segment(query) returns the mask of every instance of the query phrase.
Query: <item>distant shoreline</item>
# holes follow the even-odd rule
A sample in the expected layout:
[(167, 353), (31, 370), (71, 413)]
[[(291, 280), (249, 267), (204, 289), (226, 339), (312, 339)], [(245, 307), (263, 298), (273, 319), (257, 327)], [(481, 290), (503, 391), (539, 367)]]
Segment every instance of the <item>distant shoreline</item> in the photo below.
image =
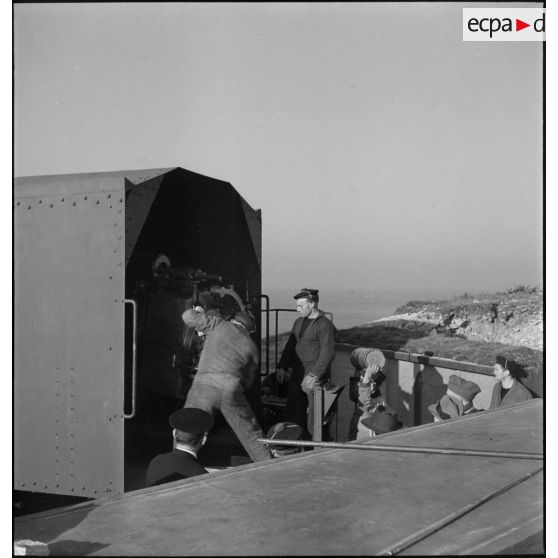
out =
[[(320, 309), (333, 314), (333, 322), (338, 330), (344, 329), (392, 315), (398, 307), (408, 302), (419, 298), (432, 300), (432, 295), (443, 296), (443, 292), (428, 289), (386, 290), (373, 292), (369, 289), (358, 292), (350, 289), (327, 290), (320, 290)], [(265, 292), (270, 298), (270, 308), (295, 308), (293, 297), (294, 290), (286, 289)], [(290, 331), (296, 316), (295, 312), (279, 312), (279, 333)], [(270, 316), (270, 334), (274, 335), (275, 319), (273, 311)], [(265, 317), (262, 321), (262, 327), (265, 327)]]

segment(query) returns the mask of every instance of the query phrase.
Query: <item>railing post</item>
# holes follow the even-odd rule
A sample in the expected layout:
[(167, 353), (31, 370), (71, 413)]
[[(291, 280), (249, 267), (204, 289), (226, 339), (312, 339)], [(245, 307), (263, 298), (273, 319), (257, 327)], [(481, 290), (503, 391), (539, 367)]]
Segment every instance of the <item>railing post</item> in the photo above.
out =
[(423, 422), (421, 421), (422, 411), (422, 375), (424, 368), (423, 364), (418, 363), (413, 363), (413, 378), (412, 401), (412, 407), (413, 425), (419, 425)]
[[(266, 359), (266, 364), (265, 373), (266, 377), (269, 373), (269, 365), (270, 361), (269, 348), (269, 307), (270, 303), (269, 298), (266, 294), (260, 294), (260, 300), (264, 299), (266, 303), (265, 314), (266, 325), (265, 330)], [(261, 313), (264, 311), (260, 309), (260, 319), (261, 317)], [(260, 333), (261, 331), (261, 318), (260, 320)]]
[(313, 394), (314, 398), (313, 421), (313, 430), (312, 434), (313, 438), (313, 441), (322, 441), (323, 423), (324, 417), (323, 409), (324, 411), (323, 398), (323, 388), (318, 385), (314, 388), (314, 392)]
[(275, 356), (274, 369), (276, 373), (277, 371), (278, 355), (278, 315), (279, 309), (274, 309), (275, 313)]

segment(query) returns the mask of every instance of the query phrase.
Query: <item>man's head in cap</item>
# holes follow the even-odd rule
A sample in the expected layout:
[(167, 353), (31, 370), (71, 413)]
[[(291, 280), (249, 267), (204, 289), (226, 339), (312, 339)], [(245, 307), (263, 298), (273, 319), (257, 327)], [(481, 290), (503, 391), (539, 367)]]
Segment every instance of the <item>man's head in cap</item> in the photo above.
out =
[(480, 386), (474, 382), (462, 378), (456, 375), (450, 375), (448, 383), (447, 394), (454, 399), (459, 399), (463, 403), (465, 407), (472, 405), (472, 402), (476, 396), (481, 390)]
[[(301, 440), (303, 432), (300, 426), (292, 422), (279, 422), (270, 428), (267, 434), (267, 439), (290, 440), (288, 441)], [(300, 452), (302, 448), (293, 446), (270, 445), (269, 448), (274, 458), (275, 457), (279, 457)]]
[(255, 331), (255, 321), (253, 317), (249, 313), (245, 312), (237, 312), (232, 320), (232, 322), (242, 326), (249, 332), (251, 333)]
[(319, 291), (316, 289), (303, 288), (302, 290), (293, 296), (294, 300), (295, 298), (297, 312), (304, 318), (308, 317), (313, 318), (317, 317), (319, 312), (318, 308), (319, 296)]
[(460, 405), (446, 394), (444, 394), (437, 402), (429, 406), (428, 409), (434, 418), (434, 422), (437, 422), (452, 418), (455, 418), (463, 415), (463, 407)]
[(474, 382), (466, 380), (456, 375), (451, 375), (448, 382), (448, 387), (446, 392), (439, 401), (428, 407), (436, 422), (464, 415), (474, 410), (473, 403), (473, 399), (481, 390), (480, 386)]
[(385, 405), (378, 405), (370, 416), (361, 420), (361, 424), (370, 430), (373, 436), (382, 434), (400, 429), (403, 425), (401, 421), (398, 419), (396, 411)]
[(169, 418), (169, 422), (173, 429), (173, 434), (175, 442), (173, 446), (177, 449), (188, 450), (196, 452), (205, 442), (207, 438), (207, 434), (212, 427), (214, 422), (212, 415), (201, 409), (195, 408), (182, 408), (172, 413)]

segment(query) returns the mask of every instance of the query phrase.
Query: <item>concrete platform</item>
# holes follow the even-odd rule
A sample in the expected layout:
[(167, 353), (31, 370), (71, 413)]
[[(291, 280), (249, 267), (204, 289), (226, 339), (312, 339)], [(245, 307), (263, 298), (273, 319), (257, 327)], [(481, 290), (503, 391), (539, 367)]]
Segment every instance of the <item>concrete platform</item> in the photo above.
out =
[[(31, 539), (48, 543), (51, 554), (66, 555), (371, 555), (391, 550), (467, 506), (487, 500), (455, 521), (400, 552), (411, 554), (491, 554), (503, 552), (542, 552), (543, 510), (542, 460), (337, 449), (312, 451), (263, 463), (256, 463), (158, 487), (136, 491), (117, 498), (99, 500), (59, 510), (18, 518), (14, 525), (14, 539)], [(445, 422), (416, 427), (376, 438), (367, 444), (380, 444), (452, 448), (493, 451), (541, 453), (543, 449), (542, 400), (535, 400), (515, 406)], [(515, 486), (490, 500), (491, 495), (515, 482)]]

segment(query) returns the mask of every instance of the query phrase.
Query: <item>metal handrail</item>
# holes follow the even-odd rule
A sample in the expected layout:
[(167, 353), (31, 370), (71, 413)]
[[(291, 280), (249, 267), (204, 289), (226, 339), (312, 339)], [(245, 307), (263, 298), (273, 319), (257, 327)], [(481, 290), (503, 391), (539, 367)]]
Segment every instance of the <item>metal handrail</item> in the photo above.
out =
[(544, 460), (544, 454), (519, 452), (506, 452), (475, 450), (444, 448), (436, 448), (416, 446), (383, 445), (316, 441), (290, 440), (270, 439), (262, 438), (257, 441), (271, 445), (281, 445), (297, 447), (321, 447), (333, 449), (351, 449), (371, 451), (385, 451), (411, 453), (439, 454), (482, 457), (537, 460)]
[(270, 333), (269, 329), (270, 315), (271, 312), (275, 313), (275, 338), (276, 340), (274, 353), (275, 357), (274, 368), (277, 369), (278, 355), (278, 348), (277, 344), (278, 330), (278, 312), (296, 312), (296, 309), (274, 308), (269, 308), (269, 297), (263, 294), (259, 297), (266, 299), (266, 309), (261, 309), (261, 313), (265, 313), (266, 317), (266, 338), (265, 342), (266, 350), (266, 366), (264, 376), (269, 375), (269, 362), (270, 358), (269, 351), (269, 343)]
[(267, 376), (269, 373), (269, 312), (269, 308), (270, 300), (268, 295), (261, 294), (259, 298), (265, 300), (266, 304), (265, 310), (261, 309), (260, 311), (261, 313), (265, 311), (266, 315), (266, 330), (265, 334), (266, 352), (266, 362), (265, 375)]
[(131, 396), (132, 404), (132, 409), (130, 414), (123, 413), (124, 419), (130, 419), (134, 417), (136, 412), (136, 395), (137, 373), (137, 304), (135, 300), (131, 299), (124, 299), (125, 304), (131, 304), (133, 309), (132, 351), (132, 398)]

